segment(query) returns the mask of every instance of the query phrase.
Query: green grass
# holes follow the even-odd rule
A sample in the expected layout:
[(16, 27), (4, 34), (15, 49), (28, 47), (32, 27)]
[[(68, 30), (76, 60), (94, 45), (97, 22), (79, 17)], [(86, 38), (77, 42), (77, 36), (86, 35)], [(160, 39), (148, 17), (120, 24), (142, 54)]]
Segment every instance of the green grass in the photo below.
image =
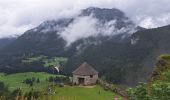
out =
[(170, 60), (170, 55), (168, 54), (164, 54), (160, 56), (161, 58), (166, 60)]
[(31, 63), (39, 61), (47, 57), (45, 56), (39, 56), (35, 57), (31, 57), (21, 61), (23, 62), (21, 63)]
[(151, 78), (155, 80), (152, 80), (155, 82), (153, 83), (162, 82), (170, 82), (170, 55), (166, 54), (164, 54), (159, 57), (163, 59), (159, 61), (158, 59), (157, 64), (157, 65), (155, 69), (154, 68), (154, 73), (156, 73), (158, 74), (154, 76)]
[[(50, 94), (46, 95), (42, 94), (42, 96), (40, 96), (39, 100), (46, 100), (47, 97), (48, 99), (49, 100), (114, 100), (112, 99), (116, 96), (117, 97), (113, 92), (104, 90), (101, 86), (98, 85), (92, 88), (87, 88), (75, 86), (70, 86), (60, 87), (56, 86), (54, 87), (56, 88), (51, 90), (55, 90), (55, 94)], [(0, 81), (4, 82), (6, 86), (7, 84), (8, 86), (10, 91), (15, 90), (13, 89), (21, 88), (21, 89), (23, 93), (31, 91), (32, 89), (35, 91), (40, 91), (43, 93), (47, 93), (48, 87), (53, 83), (50, 83), (46, 80), (51, 76), (57, 76), (55, 75), (43, 72), (36, 72), (38, 73), (32, 72), (27, 72), (25, 73), (19, 73), (7, 75), (3, 73), (0, 73)], [(24, 80), (28, 78), (33, 78), (31, 77), (39, 78), (40, 82), (41, 83), (38, 83), (34, 82), (34, 85), (31, 87), (28, 85), (24, 83), (22, 83), (23, 81)], [(59, 77), (64, 77), (61, 75), (56, 75)], [(120, 98), (119, 96), (119, 100), (121, 100)], [(100, 90), (100, 94), (99, 92)]]
[(164, 77), (164, 81), (170, 82), (170, 70), (166, 70), (168, 71), (163, 73)]
[(61, 63), (65, 64), (66, 63), (68, 59), (64, 57), (56, 57), (50, 58), (50, 59), (45, 56), (41, 55), (42, 56), (37, 56), (23, 59), (22, 62), (23, 63), (27, 64), (31, 64), (35, 62), (39, 62), (43, 63), (44, 68), (45, 67), (49, 67), (53, 66), (54, 67), (60, 64)]
[(67, 62), (67, 58), (61, 57), (55, 57), (51, 59), (45, 59), (43, 60), (44, 64), (44, 67), (47, 67), (59, 65), (60, 62), (66, 63)]
[[(6, 86), (7, 85), (9, 87), (9, 91), (10, 89), (11, 91), (18, 88), (21, 88), (24, 92), (29, 91), (32, 89), (40, 91), (43, 91), (45, 87), (46, 88), (50, 83), (48, 82), (48, 78), (51, 76), (56, 76), (56, 75), (55, 75), (43, 72), (36, 72), (38, 73), (32, 72), (28, 72), (24, 73), (19, 73), (7, 75), (3, 74), (5, 73), (0, 73), (0, 81), (4, 82)], [(33, 77), (37, 78), (35, 79), (39, 78), (40, 82), (41, 83), (38, 83), (34, 82), (34, 85), (31, 87), (28, 85), (24, 83), (22, 83), (23, 81), (24, 80), (28, 78), (32, 78)], [(62, 77), (62, 75), (58, 75), (57, 76), (61, 77)]]
[[(97, 85), (98, 86), (96, 86), (92, 88), (88, 88), (73, 86), (59, 87), (55, 87), (55, 94), (48, 95), (48, 99), (51, 100), (114, 100), (114, 99), (115, 96), (120, 98), (118, 99), (121, 100), (121, 98), (115, 94), (113, 92), (104, 90), (103, 88)], [(41, 100), (45, 100), (45, 96), (44, 95), (41, 99)], [(99, 92), (100, 90), (100, 94)]]

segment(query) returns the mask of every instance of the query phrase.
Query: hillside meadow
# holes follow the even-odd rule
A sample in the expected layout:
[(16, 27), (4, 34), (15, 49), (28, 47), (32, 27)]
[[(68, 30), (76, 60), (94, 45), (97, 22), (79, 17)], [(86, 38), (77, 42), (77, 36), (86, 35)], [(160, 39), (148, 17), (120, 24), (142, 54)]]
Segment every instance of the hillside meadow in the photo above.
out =
[[(27, 91), (27, 93), (31, 91), (40, 91), (41, 93), (41, 97), (39, 94), (38, 100), (47, 100), (45, 99), (52, 100), (112, 100), (116, 97), (120, 99), (118, 100), (121, 100), (121, 98), (114, 93), (108, 90), (104, 90), (101, 86), (98, 85), (94, 86), (84, 86), (86, 87), (74, 86), (64, 85), (64, 87), (63, 87), (56, 85), (54, 87), (51, 87), (52, 92), (50, 93), (48, 89), (51, 85), (52, 86), (52, 82), (50, 82), (48, 81), (49, 77), (53, 76), (54, 77), (65, 77), (62, 75), (56, 75), (43, 72), (25, 72), (27, 73), (23, 73), (9, 74), (9, 75), (2, 73), (0, 73), (0, 81), (4, 82), (7, 87), (8, 85), (9, 90), (12, 91), (16, 89), (20, 88), (23, 94), (24, 95)], [(31, 86), (27, 84), (23, 83), (23, 79), (24, 80), (34, 77), (35, 79), (39, 79), (40, 82), (39, 83), (33, 82), (35, 83)]]
[(114, 100), (115, 97), (120, 99), (117, 100), (123, 100), (120, 97), (113, 93), (114, 92), (104, 90), (101, 86), (97, 85), (93, 87), (84, 86), (86, 87), (71, 86), (59, 87), (55, 87), (55, 94), (48, 95), (48, 96), (49, 97), (45, 96), (42, 98), (40, 99), (45, 100), (45, 98), (48, 98), (50, 100)]
[[(27, 73), (23, 73), (9, 74), (9, 75), (2, 73), (0, 73), (0, 81), (4, 82), (6, 86), (7, 85), (9, 89), (10, 91), (11, 89), (11, 91), (18, 88), (21, 88), (22, 91), (26, 91), (26, 92), (31, 90), (34, 89), (40, 91), (41, 91), (50, 84), (48, 81), (49, 77), (53, 76), (53, 77), (55, 76), (62, 77), (62, 75), (55, 75), (43, 72), (25, 72)], [(34, 77), (36, 79), (34, 80), (39, 79), (40, 82), (38, 83), (34, 82), (33, 86), (30, 86), (22, 82), (25, 80), (29, 78), (30, 78), (30, 79)]]

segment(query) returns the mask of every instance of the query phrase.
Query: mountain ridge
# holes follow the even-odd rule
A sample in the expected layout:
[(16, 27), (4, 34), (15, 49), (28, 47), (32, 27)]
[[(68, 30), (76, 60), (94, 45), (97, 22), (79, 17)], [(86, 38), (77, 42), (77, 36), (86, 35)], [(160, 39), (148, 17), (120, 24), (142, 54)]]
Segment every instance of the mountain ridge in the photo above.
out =
[[(22, 35), (15, 41), (3, 49), (0, 53), (0, 63), (1, 63), (0, 67), (1, 71), (8, 72), (42, 71), (50, 72), (49, 68), (44, 68), (41, 62), (35, 63), (35, 65), (31, 64), (24, 68), (24, 64), (20, 62), (27, 57), (34, 56), (39, 56), (41, 55), (50, 57), (48, 58), (57, 57), (64, 57), (68, 58), (68, 61), (61, 71), (62, 74), (66, 74), (71, 75), (71, 73), (75, 68), (78, 65), (85, 61), (87, 62), (99, 71), (101, 77), (110, 82), (115, 83), (129, 85), (134, 86), (140, 81), (146, 81), (151, 73), (153, 69), (153, 65), (155, 61), (156, 56), (162, 53), (168, 53), (170, 50), (168, 43), (170, 43), (170, 39), (168, 38), (170, 34), (169, 32), (170, 26), (166, 26), (154, 29), (145, 29), (137, 26), (127, 18), (123, 12), (119, 12), (119, 10), (113, 9), (90, 8), (83, 11), (88, 12), (83, 15), (76, 16), (75, 18), (47, 21), (41, 24), (37, 27), (26, 32)], [(82, 30), (78, 28), (74, 29), (75, 26), (83, 25), (82, 24), (87, 24), (91, 23), (92, 27), (96, 29), (95, 31), (97, 34), (82, 37), (78, 35), (78, 38), (73, 41), (68, 47), (67, 44), (68, 41), (64, 38), (59, 33), (64, 31), (65, 35), (71, 36), (76, 35), (77, 29)], [(109, 12), (113, 10), (120, 13), (113, 15)], [(110, 25), (109, 21), (115, 20), (114, 16), (119, 19), (114, 22), (113, 21)], [(119, 17), (119, 14), (123, 14), (124, 18)], [(103, 34), (104, 32), (108, 33), (108, 30), (111, 30), (109, 34)], [(137, 29), (139, 31), (132, 31), (133, 29), (136, 30)], [(134, 26), (133, 28), (129, 27), (130, 26)], [(95, 18), (96, 15), (99, 18)], [(11, 67), (13, 69), (7, 69)], [(71, 31), (73, 34), (70, 35)], [(102, 30), (97, 30), (101, 28)], [(112, 20), (109, 18), (113, 18)], [(115, 33), (118, 32), (118, 34)]]

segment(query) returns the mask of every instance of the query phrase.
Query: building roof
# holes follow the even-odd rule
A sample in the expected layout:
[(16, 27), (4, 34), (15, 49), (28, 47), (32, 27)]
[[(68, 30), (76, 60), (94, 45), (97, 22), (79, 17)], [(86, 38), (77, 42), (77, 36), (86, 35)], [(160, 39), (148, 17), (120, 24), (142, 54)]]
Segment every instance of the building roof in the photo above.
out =
[(97, 72), (92, 66), (85, 62), (82, 64), (74, 71), (72, 73), (76, 75), (84, 75), (82, 76), (90, 75), (94, 75), (98, 74), (98, 70)]

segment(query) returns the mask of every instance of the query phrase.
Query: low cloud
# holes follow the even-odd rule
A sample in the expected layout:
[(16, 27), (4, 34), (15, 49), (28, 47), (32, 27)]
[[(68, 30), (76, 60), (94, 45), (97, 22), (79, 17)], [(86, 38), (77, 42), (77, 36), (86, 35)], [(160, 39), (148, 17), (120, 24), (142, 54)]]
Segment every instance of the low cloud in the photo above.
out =
[(170, 13), (165, 13), (167, 14), (163, 14), (158, 16), (141, 16), (139, 19), (139, 25), (144, 27), (147, 28), (153, 28), (160, 27), (165, 25), (170, 24)]
[(92, 6), (104, 8), (117, 8), (125, 12), (125, 14), (133, 20), (136, 24), (146, 28), (149, 28), (158, 27), (170, 24), (170, 8), (169, 3), (170, 5), (170, 0), (117, 0), (67, 0), (1, 0), (0, 3), (0, 10), (1, 14), (0, 19), (0, 37), (9, 36), (17, 34), (22, 34), (27, 30), (32, 28), (35, 27), (41, 23), (46, 20), (56, 19), (65, 17), (69, 17), (77, 15), (80, 11), (82, 9)]
[(69, 25), (69, 26), (64, 28), (63, 31), (58, 33), (63, 39), (67, 41), (67, 46), (69, 46), (69, 45), (77, 40), (81, 39), (82, 38), (86, 38), (90, 36), (98, 36), (96, 35), (110, 36), (119, 34), (123, 33), (130, 34), (134, 33), (136, 30), (136, 26), (134, 25), (130, 25), (126, 27), (122, 27), (121, 29), (116, 28), (117, 21), (116, 20), (112, 20), (108, 22), (103, 23), (101, 22), (97, 19), (92, 16), (82, 16), (84, 17), (79, 17), (75, 18), (75, 20), (70, 24)]
[(97, 27), (96, 27), (98, 23), (97, 19), (90, 17), (86, 16), (88, 17), (80, 17), (75, 19), (73, 23), (72, 23), (67, 27), (65, 28), (63, 32), (59, 33), (61, 36), (63, 38), (67, 41), (68, 45), (81, 38), (85, 38), (91, 36), (97, 35)]

